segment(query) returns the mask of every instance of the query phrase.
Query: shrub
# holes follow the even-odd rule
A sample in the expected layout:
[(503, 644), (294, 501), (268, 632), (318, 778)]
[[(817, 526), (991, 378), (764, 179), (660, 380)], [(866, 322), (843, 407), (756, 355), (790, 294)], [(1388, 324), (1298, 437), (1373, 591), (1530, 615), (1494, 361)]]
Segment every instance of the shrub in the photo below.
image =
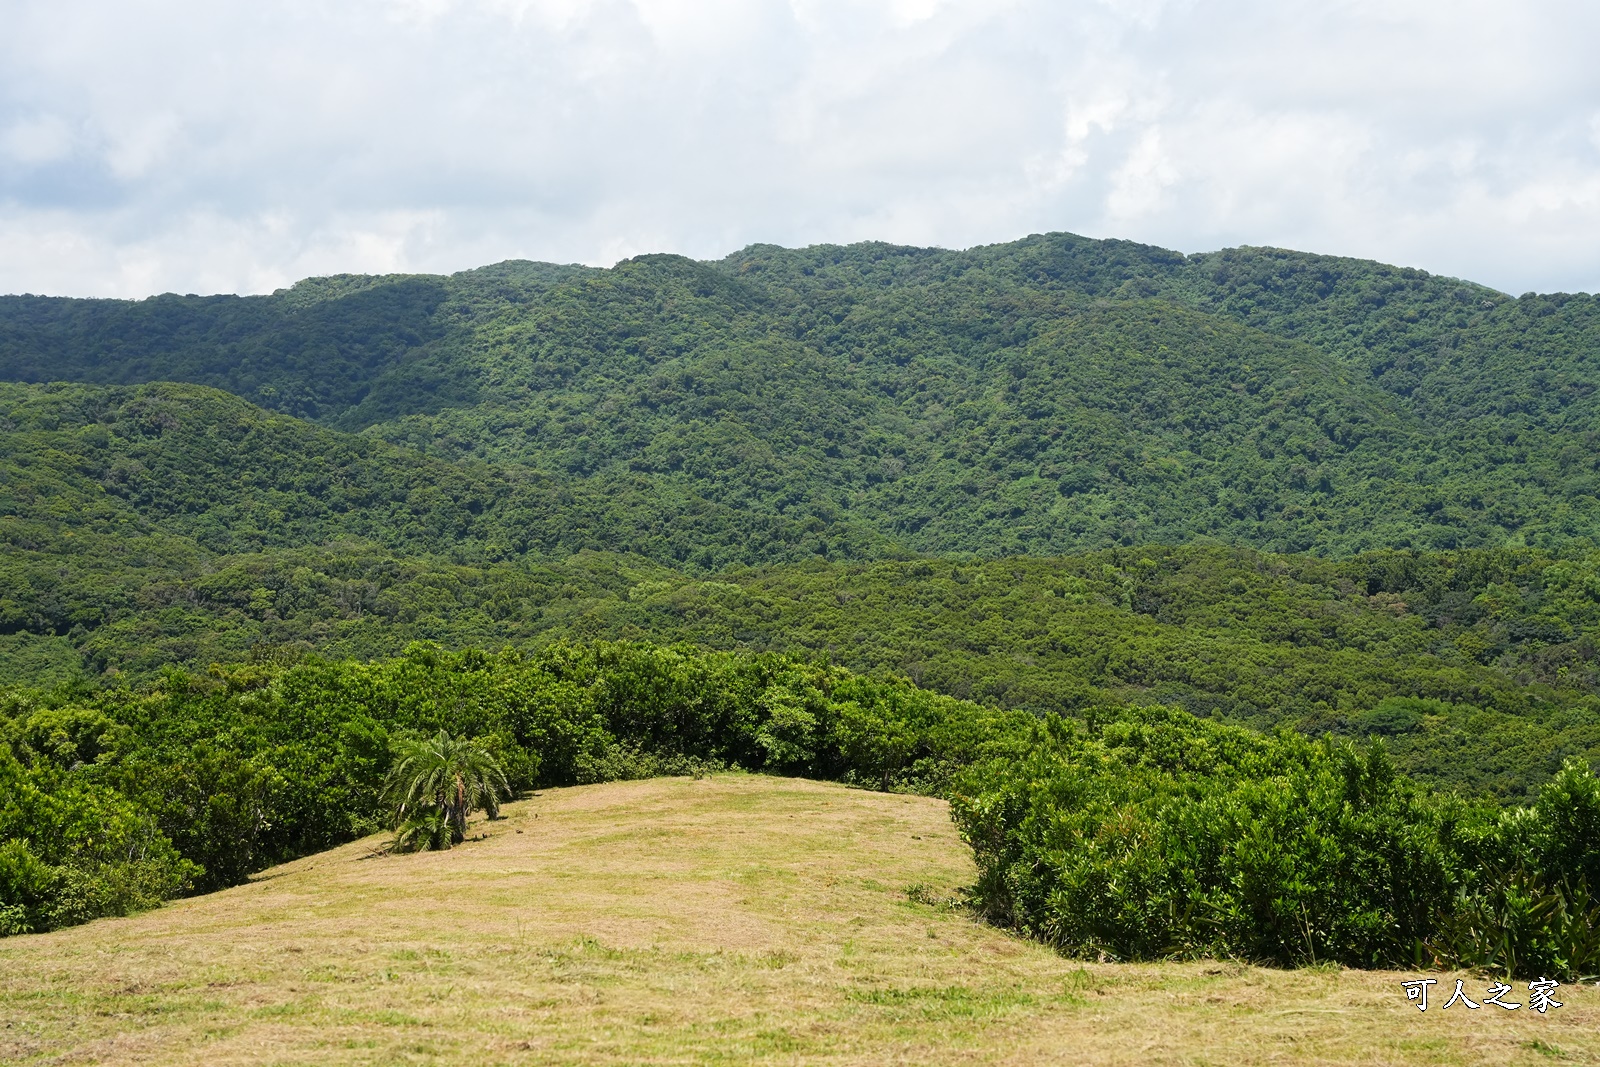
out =
[(147, 908), (188, 890), (204, 872), (197, 865), (181, 857), (150, 816), (113, 791), (83, 780), (81, 775), (46, 766), (24, 767), (5, 749), (0, 749), (0, 933), (36, 932)]
[(1600, 911), (1588, 888), (1600, 784), (1582, 763), (1572, 762), (1544, 791), (1535, 808), (1502, 813), (1420, 790), (1395, 773), (1381, 745), (1315, 742), (1287, 733), (1263, 737), (1164, 708), (1117, 711), (1090, 729), (1056, 720), (1046, 725), (1027, 760), (976, 763), (959, 777), (952, 796), (952, 814), (979, 861), (975, 903), (993, 922), (1013, 926), (1070, 954), (1125, 959), (1215, 955), (1287, 966), (1333, 961), (1352, 966), (1402, 966), (1420, 961), (1574, 979), (1589, 975), (1600, 961)]
[(396, 849), (415, 852), (418, 847), (448, 848), (464, 840), (468, 814), (481, 807), (492, 820), (498, 816), (500, 798), (510, 792), (504, 772), (479, 740), (453, 737), (442, 729), (430, 738), (403, 738), (396, 742), (393, 762), (385, 788), (397, 828)]

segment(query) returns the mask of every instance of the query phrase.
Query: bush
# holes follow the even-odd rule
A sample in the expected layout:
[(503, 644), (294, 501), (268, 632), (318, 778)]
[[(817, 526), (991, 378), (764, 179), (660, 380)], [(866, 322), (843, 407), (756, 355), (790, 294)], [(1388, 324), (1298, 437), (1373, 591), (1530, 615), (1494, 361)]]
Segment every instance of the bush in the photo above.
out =
[(1593, 894), (1600, 885), (1600, 782), (1584, 761), (1572, 759), (1543, 787), (1532, 807), (1503, 812), (1473, 844), (1453, 909), (1427, 947), (1440, 963), (1523, 975), (1546, 974), (1577, 980), (1600, 976), (1600, 902)]
[(1575, 979), (1595, 969), (1600, 914), (1585, 881), (1593, 861), (1595, 776), (1576, 762), (1547, 786), (1536, 808), (1502, 813), (1422, 791), (1395, 774), (1382, 746), (1310, 741), (1287, 733), (1264, 737), (1160, 707), (1116, 712), (1090, 729), (1053, 719), (1026, 760), (981, 762), (960, 775), (952, 796), (953, 816), (979, 861), (975, 903), (992, 921), (1015, 927), (1070, 954), (1122, 959), (1216, 956), (1287, 966), (1333, 961), (1352, 966), (1401, 966), (1426, 961)]
[(197, 865), (181, 857), (152, 817), (112, 791), (50, 767), (25, 768), (8, 750), (0, 749), (0, 933), (37, 932), (148, 908), (188, 890), (203, 872)]
[(510, 792), (503, 769), (478, 739), (454, 738), (441, 729), (430, 738), (398, 738), (384, 791), (397, 829), (396, 850), (447, 849), (464, 840), (468, 816), (481, 806), (491, 820), (498, 817), (499, 801)]

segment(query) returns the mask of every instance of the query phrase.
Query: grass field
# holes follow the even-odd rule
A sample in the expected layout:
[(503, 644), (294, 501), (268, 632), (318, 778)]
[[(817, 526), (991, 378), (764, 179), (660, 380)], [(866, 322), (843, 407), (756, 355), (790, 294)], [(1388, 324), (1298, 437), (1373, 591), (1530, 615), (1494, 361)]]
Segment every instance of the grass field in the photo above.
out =
[(1277, 972), (1222, 962), (1154, 965), (1080, 964), (986, 926), (941, 903), (974, 875), (942, 802), (796, 780), (730, 775), (552, 790), (506, 808), (504, 821), (474, 824), (474, 840), (449, 853), (383, 857), (370, 839), (268, 871), (251, 884), (126, 919), (0, 942), (0, 1063), (319, 1064), (416, 1063), (507, 1064), (766, 1063), (778, 1064), (1179, 1063), (1543, 1064), (1600, 1062), (1600, 991), (1562, 987), (1552, 1013), (1450, 1010), (1420, 1013), (1403, 999), (1400, 974), (1330, 970)]

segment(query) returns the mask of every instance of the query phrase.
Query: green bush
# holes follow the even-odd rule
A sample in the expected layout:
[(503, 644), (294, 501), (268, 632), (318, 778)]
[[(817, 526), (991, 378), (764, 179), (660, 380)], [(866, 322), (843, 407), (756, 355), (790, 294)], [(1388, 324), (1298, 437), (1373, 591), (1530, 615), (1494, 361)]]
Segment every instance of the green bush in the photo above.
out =
[[(393, 747), (393, 760), (385, 782), (385, 797), (397, 828), (396, 847), (402, 851), (416, 851), (418, 843), (429, 849), (446, 849), (464, 841), (469, 813), (481, 807), (490, 819), (498, 818), (500, 801), (511, 792), (503, 769), (479, 739), (453, 737), (443, 728), (430, 737), (397, 737)], [(448, 833), (439, 837), (437, 816), (442, 816)], [(529, 763), (536, 767), (536, 759), (530, 757)]]
[(7, 749), (0, 749), (0, 932), (19, 933), (42, 931), (151, 907), (189, 889), (202, 875), (203, 869), (180, 854), (149, 815), (112, 790), (51, 766), (23, 767)]
[(1593, 859), (1595, 775), (1576, 761), (1546, 787), (1536, 807), (1503, 812), (1422, 791), (1395, 773), (1380, 743), (1314, 742), (1285, 732), (1266, 737), (1161, 708), (1114, 711), (1090, 729), (1051, 719), (1027, 760), (982, 762), (963, 772), (952, 790), (953, 815), (979, 861), (975, 903), (991, 920), (1018, 928), (1071, 954), (1124, 959), (1219, 956), (1290, 966), (1329, 960), (1352, 966), (1402, 966), (1422, 960), (1576, 978), (1596, 966), (1595, 907), (1586, 885)]

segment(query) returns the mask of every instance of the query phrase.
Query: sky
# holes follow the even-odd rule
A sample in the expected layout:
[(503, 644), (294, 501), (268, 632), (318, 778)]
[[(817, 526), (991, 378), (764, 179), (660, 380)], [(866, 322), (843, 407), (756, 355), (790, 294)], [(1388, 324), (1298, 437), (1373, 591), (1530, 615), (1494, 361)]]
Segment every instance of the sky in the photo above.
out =
[(1506, 291), (1600, 291), (1600, 4), (1586, 0), (336, 0), (0, 0), (0, 292), (136, 297), (162, 292), (269, 292), (305, 276), (349, 272), (451, 272), (513, 257), (604, 266), (645, 251), (715, 259), (751, 243), (804, 244), (869, 240), (960, 248), (1054, 230), (1131, 239), (1189, 252), (1260, 244), (1382, 260), (1482, 282)]

